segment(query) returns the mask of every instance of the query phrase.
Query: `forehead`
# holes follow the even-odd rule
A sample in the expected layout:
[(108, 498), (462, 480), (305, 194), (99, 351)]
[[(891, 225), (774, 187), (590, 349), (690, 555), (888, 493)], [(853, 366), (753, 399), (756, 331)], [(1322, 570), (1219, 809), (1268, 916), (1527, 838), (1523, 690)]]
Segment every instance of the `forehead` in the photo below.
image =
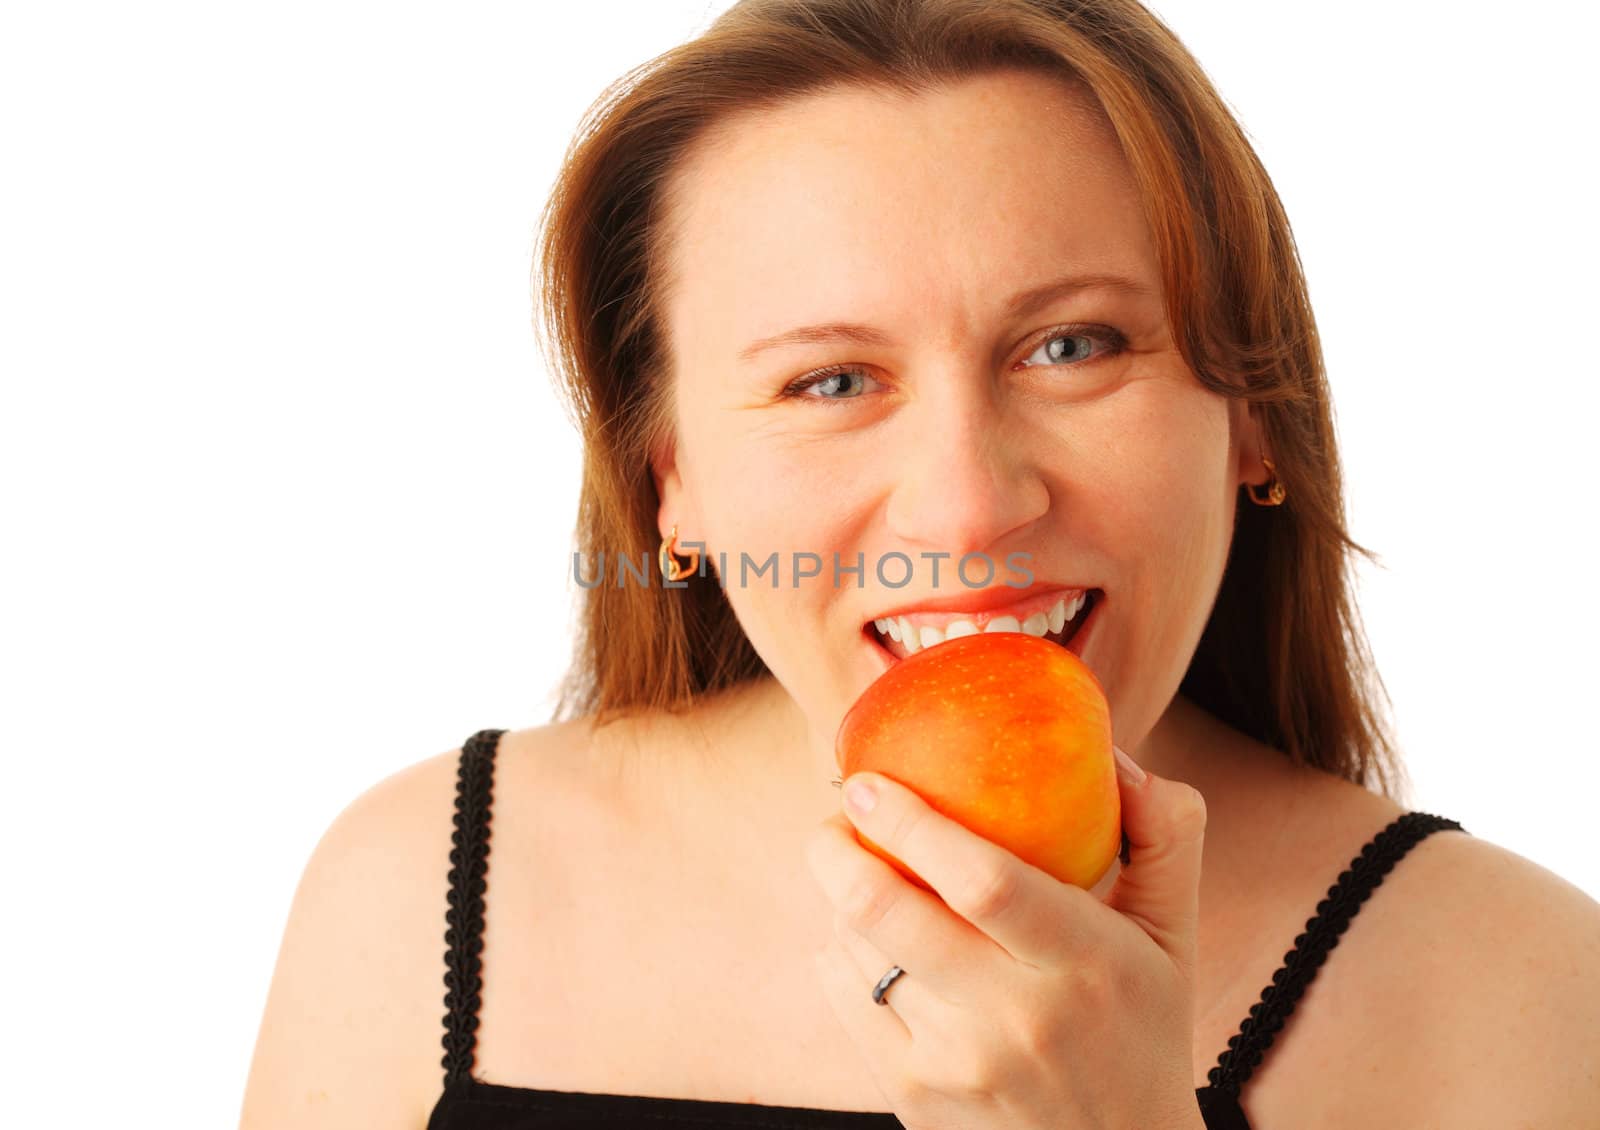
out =
[(1113, 131), (1089, 95), (1052, 76), (1010, 71), (971, 78), (918, 95), (840, 87), (735, 118), (694, 147), (674, 183), (666, 313), (674, 348), (730, 358), (746, 342), (809, 320), (873, 320), (906, 325), (937, 315), (956, 333), (998, 311), (1014, 292), (1072, 271), (1127, 274), (1159, 287), (1157, 264), (1134, 184)]

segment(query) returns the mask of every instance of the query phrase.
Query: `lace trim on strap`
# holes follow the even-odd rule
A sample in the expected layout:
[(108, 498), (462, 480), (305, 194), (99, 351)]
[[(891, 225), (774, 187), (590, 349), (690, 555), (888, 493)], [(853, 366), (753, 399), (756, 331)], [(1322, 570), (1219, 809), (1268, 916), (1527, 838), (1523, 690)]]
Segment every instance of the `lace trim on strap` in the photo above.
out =
[(469, 1080), (474, 1061), (481, 988), (481, 961), (494, 759), (502, 729), (481, 729), (463, 744), (458, 770), (450, 861), (444, 982), (446, 986), (443, 1046), (446, 1089)]
[(1207, 1076), (1211, 1087), (1236, 1097), (1259, 1063), (1358, 909), (1398, 861), (1427, 835), (1446, 830), (1466, 831), (1456, 820), (1421, 812), (1408, 812), (1396, 818), (1367, 844), (1329, 890), (1312, 917), (1257, 1002)]

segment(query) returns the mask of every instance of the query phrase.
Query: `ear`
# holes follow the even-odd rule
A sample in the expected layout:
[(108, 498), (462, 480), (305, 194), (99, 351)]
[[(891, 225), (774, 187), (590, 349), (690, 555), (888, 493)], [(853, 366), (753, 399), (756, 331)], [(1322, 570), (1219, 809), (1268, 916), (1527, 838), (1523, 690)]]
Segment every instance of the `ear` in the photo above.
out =
[(1264, 486), (1271, 478), (1262, 459), (1273, 459), (1272, 455), (1265, 442), (1255, 405), (1239, 399), (1230, 400), (1230, 425), (1237, 440), (1238, 458), (1236, 466), (1236, 485)]
[(677, 465), (675, 446), (670, 439), (653, 448), (649, 461), (658, 500), (657, 524), (660, 536), (664, 539), (670, 536), (674, 525), (679, 527), (680, 537), (694, 535), (687, 533), (697, 525), (697, 520), (691, 514), (690, 500)]

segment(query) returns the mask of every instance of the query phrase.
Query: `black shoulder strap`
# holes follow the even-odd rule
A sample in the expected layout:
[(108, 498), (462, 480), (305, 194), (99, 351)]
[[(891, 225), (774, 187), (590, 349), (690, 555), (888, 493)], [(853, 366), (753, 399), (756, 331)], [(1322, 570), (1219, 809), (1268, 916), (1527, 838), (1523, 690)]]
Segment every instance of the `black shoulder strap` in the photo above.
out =
[(474, 733), (463, 745), (458, 770), (448, 884), (445, 987), (444, 1044), (445, 1089), (469, 1079), (474, 1060), (480, 998), (482, 938), (494, 762), (498, 741), (504, 730), (486, 729)]
[[(1236, 1034), (1229, 1039), (1228, 1048), (1208, 1074), (1209, 1088), (1236, 1102), (1242, 1085), (1248, 1080), (1360, 906), (1400, 859), (1425, 837), (1442, 830), (1466, 831), (1457, 821), (1421, 812), (1408, 812), (1398, 817), (1364, 846), (1322, 901), (1291, 949)], [(1220, 1107), (1229, 1105), (1221, 1095), (1214, 1097)]]

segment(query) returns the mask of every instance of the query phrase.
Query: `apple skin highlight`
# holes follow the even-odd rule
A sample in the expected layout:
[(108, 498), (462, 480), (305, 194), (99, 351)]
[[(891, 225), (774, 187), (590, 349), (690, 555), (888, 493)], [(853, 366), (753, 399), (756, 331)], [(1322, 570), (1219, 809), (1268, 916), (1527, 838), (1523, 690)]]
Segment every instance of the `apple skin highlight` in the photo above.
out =
[[(1096, 677), (1083, 661), (1060, 645), (1021, 632), (993, 632), (950, 639), (898, 661), (873, 682), (847, 712), (836, 735), (836, 759), (844, 778), (862, 770), (880, 773), (913, 790), (932, 808), (1063, 882), (1090, 889), (1103, 877), (1121, 848), (1121, 807), (1113, 754), (1109, 705)], [(925, 890), (938, 894), (901, 861), (857, 831), (863, 845)]]

